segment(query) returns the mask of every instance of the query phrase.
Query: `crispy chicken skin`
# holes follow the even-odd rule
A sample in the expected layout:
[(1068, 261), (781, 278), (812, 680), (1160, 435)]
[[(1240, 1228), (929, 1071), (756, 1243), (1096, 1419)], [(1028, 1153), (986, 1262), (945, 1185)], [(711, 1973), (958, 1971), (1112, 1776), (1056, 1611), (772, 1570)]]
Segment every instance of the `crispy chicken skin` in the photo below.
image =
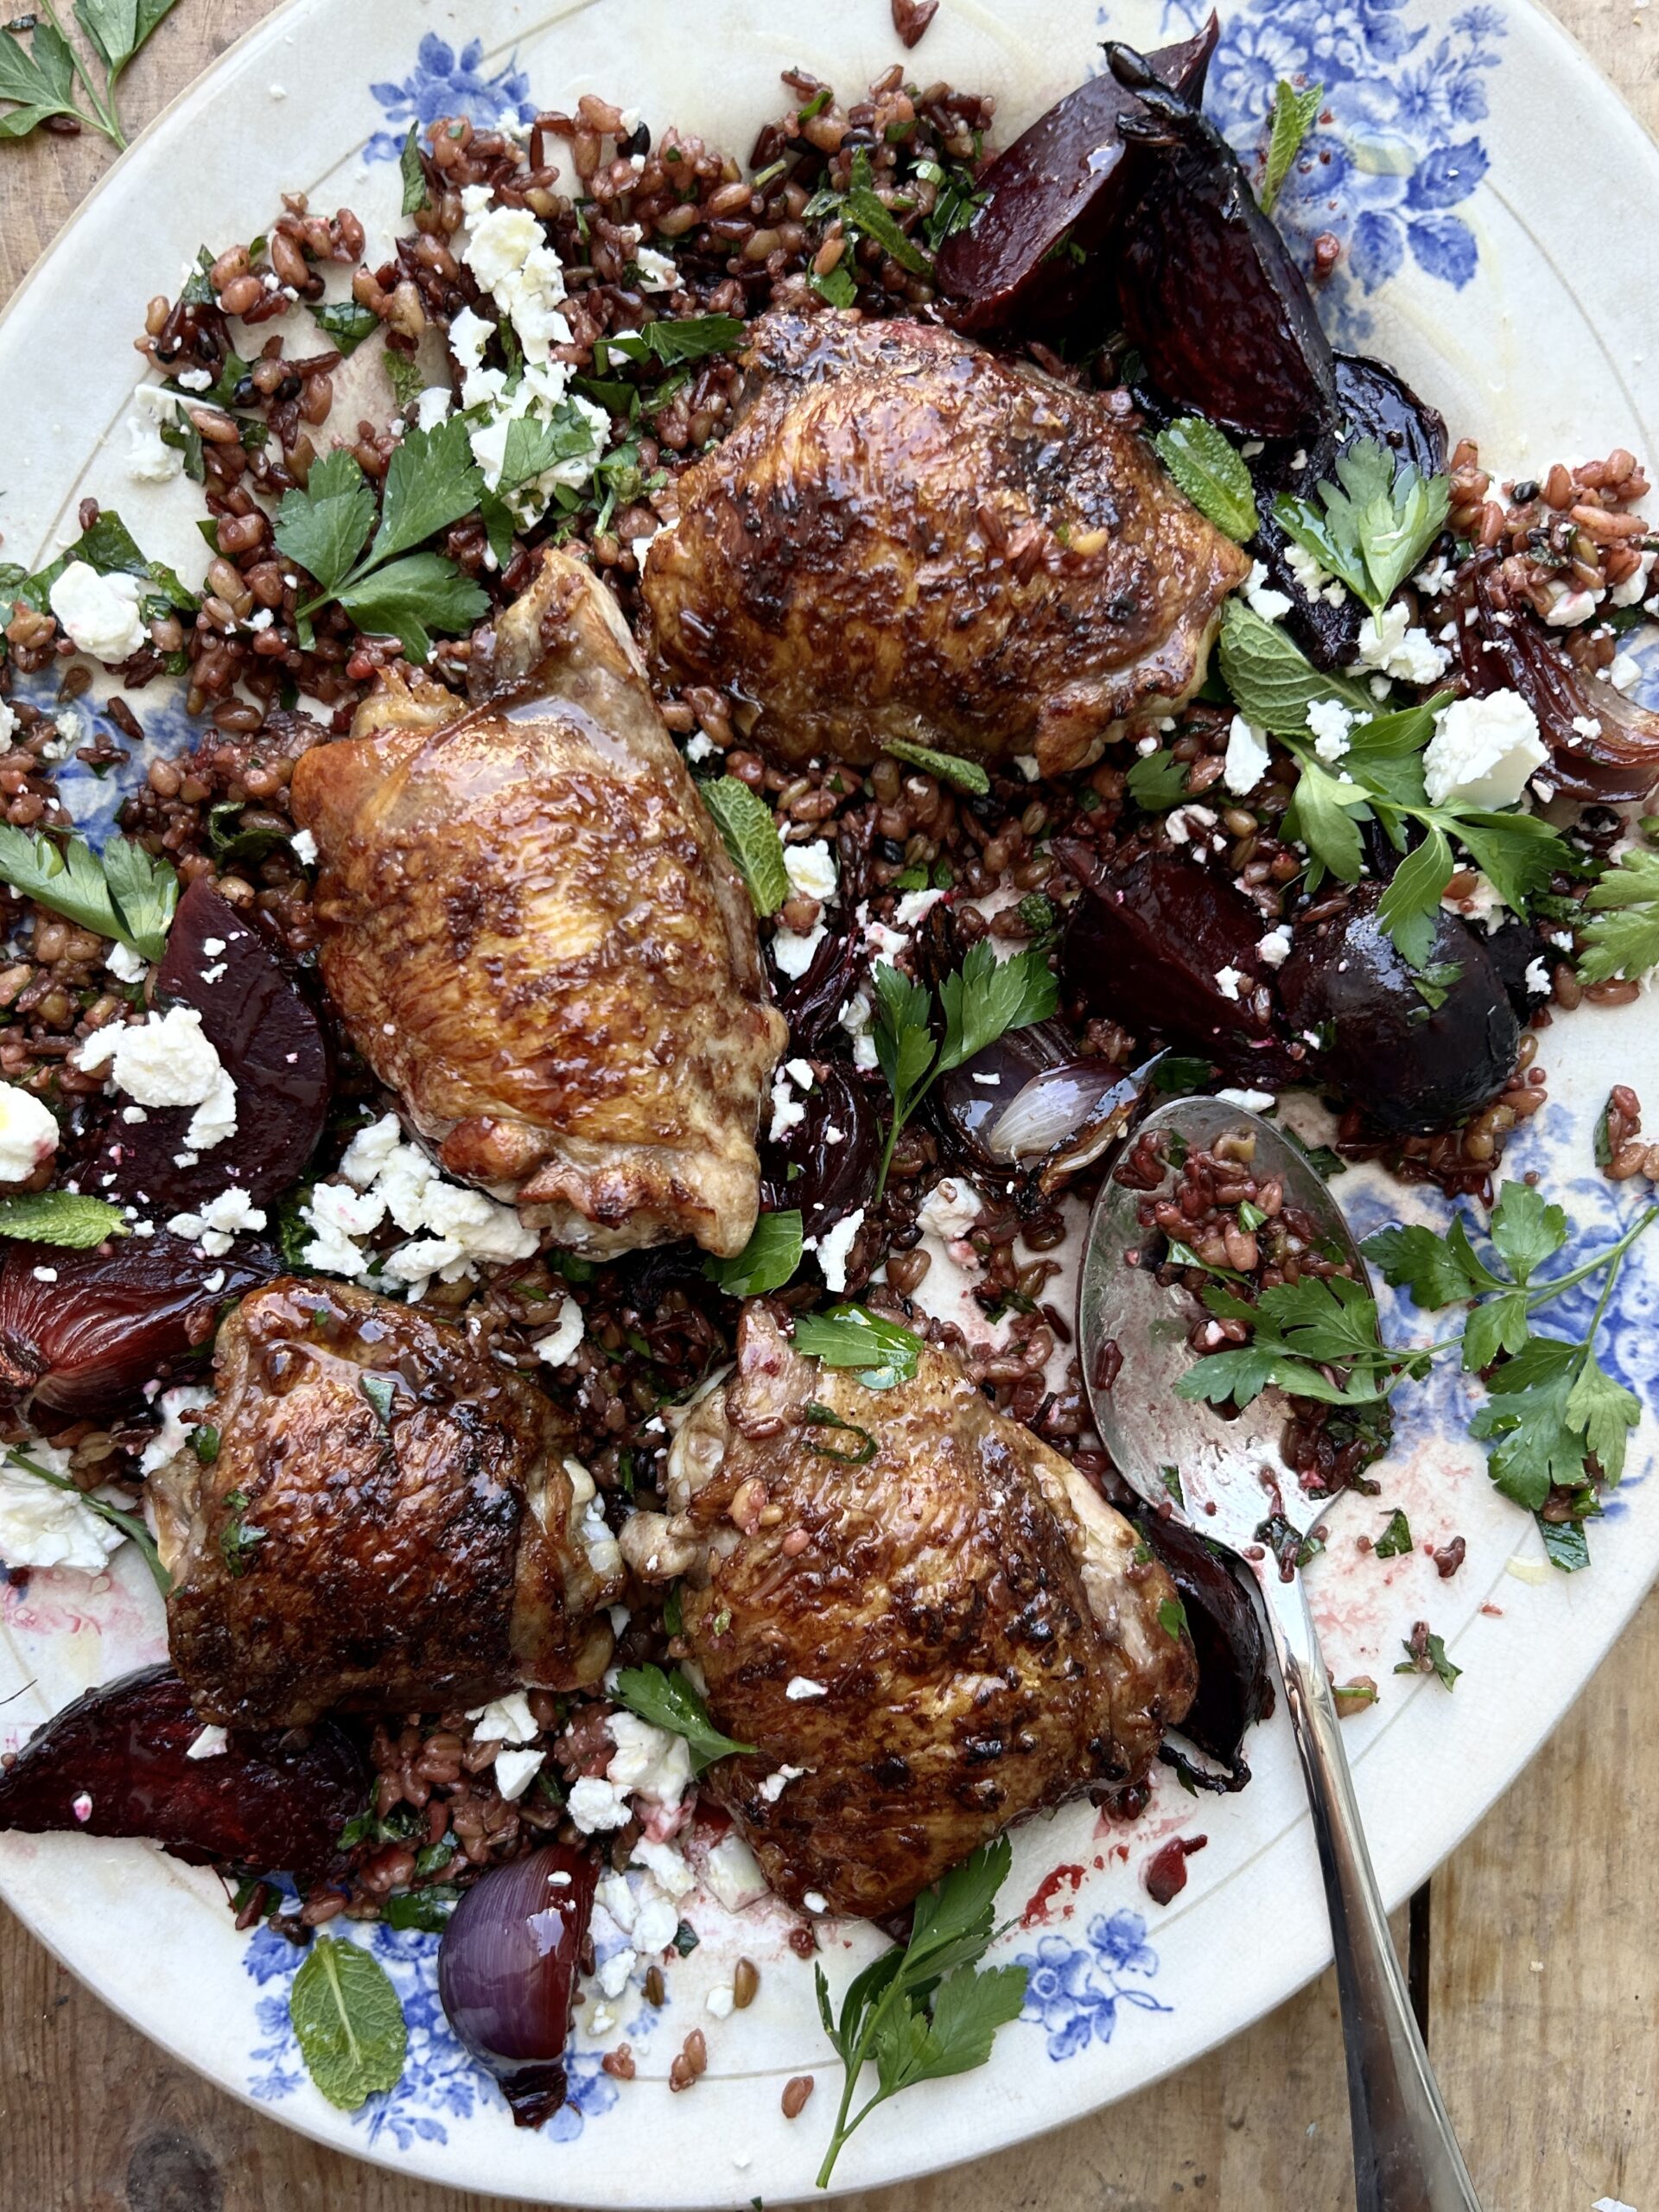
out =
[[(623, 1534), (629, 1564), (646, 1577), (681, 1574), (683, 1632), (718, 1726), (757, 1751), (719, 1762), (703, 1783), (740, 1824), (773, 1889), (794, 1904), (817, 1891), (833, 1910), (877, 1918), (890, 1914), (1015, 1818), (1095, 1784), (1138, 1781), (1197, 1689), (1193, 1651), (1157, 1618), (1173, 1586), (1156, 1562), (1135, 1562), (1136, 1533), (1055, 1452), (993, 1408), (945, 1352), (925, 1349), (915, 1381), (878, 1394), (796, 1353), (766, 1307), (752, 1304), (742, 1317), (734, 1376), (696, 1406), (675, 1440), (668, 1501), (675, 1516), (639, 1515)], [(806, 1419), (808, 1405), (830, 1408), (851, 1429)], [(861, 1466), (861, 1430), (877, 1448)], [(778, 1787), (785, 1766), (804, 1770)]]
[(359, 710), (350, 738), (303, 755), (293, 778), (293, 813), (320, 848), (316, 901), (323, 979), (357, 1046), (451, 1173), (517, 1202), (526, 1221), (573, 1248), (601, 1254), (690, 1236), (720, 1255), (741, 1251), (757, 1217), (759, 1170), (754, 1142), (760, 1100), (787, 1033), (763, 982), (751, 904), (658, 713), (621, 616), (603, 585), (569, 556), (549, 550), (537, 580), (499, 621), (494, 659), (495, 702), (467, 712), (437, 687), (388, 678)]
[(652, 541), (642, 585), (658, 654), (678, 678), (728, 686), (759, 709), (752, 740), (789, 763), (820, 753), (867, 765), (892, 737), (982, 758), (1033, 753), (1050, 775), (1090, 761), (1126, 718), (1166, 711), (1200, 683), (1224, 599), (1248, 574), (1249, 558), (1189, 505), (1103, 396), (1074, 389), (939, 327), (778, 310), (753, 327), (744, 411), (729, 437), (678, 480), (678, 523)]
[(161, 1555), (175, 1585), (167, 1604), (170, 1653), (202, 1719), (250, 1727), (304, 1724), (334, 1706), (415, 1710), (477, 1704), (521, 1684), (565, 1690), (595, 1681), (609, 1662), (613, 1640), (603, 1607), (620, 1596), (620, 1572), (596, 1573), (581, 1532), (592, 1480), (565, 1452), (564, 1416), (526, 1381), (471, 1350), (461, 1331), (343, 1283), (283, 1278), (245, 1299), (220, 1331), (215, 1351), (216, 1398), (202, 1415), (219, 1433), (217, 1456), (205, 1466), (189, 1445), (151, 1480)]

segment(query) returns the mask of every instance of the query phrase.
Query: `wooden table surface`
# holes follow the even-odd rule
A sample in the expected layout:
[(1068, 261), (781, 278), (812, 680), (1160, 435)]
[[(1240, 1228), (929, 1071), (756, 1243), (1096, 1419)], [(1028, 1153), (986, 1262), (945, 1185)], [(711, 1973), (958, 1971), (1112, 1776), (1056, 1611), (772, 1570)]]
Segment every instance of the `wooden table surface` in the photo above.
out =
[[(1649, 1914), (1649, 1871), (1659, 1817), (1659, 1769), (1645, 1732), (1659, 1706), (1659, 1592), (1656, 1592), (1546, 1750), (1412, 1906), (1410, 1976), (1427, 2013), (1431, 2051), (1488, 2212), (1586, 2212), (1604, 2196), (1659, 2212), (1659, 2115), (1654, 2037), (1659, 2021), (1659, 1916)], [(240, 2104), (172, 2061), (106, 2011), (0, 1907), (0, 2212), (480, 2212), (499, 2201), (416, 2183), (324, 2150)], [(1352, 2204), (1342, 2053), (1333, 1982), (1329, 1974), (1245, 2034), (1172, 2080), (1048, 2138), (933, 2180), (848, 2200), (860, 2212), (1143, 2212), (1180, 2205), (1194, 2212), (1344, 2212)], [(0, 151), (0, 299), (7, 296), (114, 155), (101, 138), (37, 135)], [(127, 74), (123, 111), (135, 131), (275, 0), (183, 0)], [(1659, 7), (1646, 22), (1643, 0), (1556, 0), (1555, 11), (1650, 129), (1659, 130)]]

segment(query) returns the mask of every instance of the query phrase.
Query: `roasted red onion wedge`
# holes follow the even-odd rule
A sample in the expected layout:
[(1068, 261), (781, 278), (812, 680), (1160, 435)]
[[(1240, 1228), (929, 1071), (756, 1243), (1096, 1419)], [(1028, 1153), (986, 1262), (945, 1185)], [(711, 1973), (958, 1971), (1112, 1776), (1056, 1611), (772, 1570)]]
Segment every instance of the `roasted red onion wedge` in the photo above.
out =
[[(1113, 288), (1084, 264), (1105, 244), (1122, 213), (1138, 168), (1135, 154), (1119, 134), (1119, 118), (1141, 110), (1138, 97), (1106, 71), (1067, 94), (993, 162), (977, 181), (985, 200), (969, 226), (946, 239), (936, 259), (936, 278), (948, 302), (945, 316), (959, 328), (976, 334), (1014, 327), (1023, 336), (1054, 330), (1077, 314), (1088, 295), (1103, 298), (1092, 318), (1097, 325), (1108, 316)], [(1146, 64), (1158, 79), (1198, 103), (1219, 28), (1214, 13), (1193, 39), (1148, 53)]]
[(564, 2104), (567, 2090), (564, 2055), (570, 2031), (572, 1994), (595, 1892), (596, 1869), (592, 1858), (569, 1847), (553, 1844), (487, 1873), (463, 1896), (446, 1927), (438, 1956), (438, 1986), (443, 2009), (460, 2043), (499, 2083), (518, 2126), (538, 2127)]
[(343, 1825), (363, 1809), (370, 1782), (365, 1762), (353, 1741), (329, 1721), (302, 1731), (262, 1733), (232, 1731), (213, 1755), (192, 1758), (188, 1751), (204, 1733), (185, 1684), (165, 1666), (155, 1666), (90, 1691), (58, 1713), (33, 1736), (0, 1779), (0, 1829), (147, 1838), (191, 1863), (223, 1862), (257, 1873), (290, 1872), (304, 1888), (343, 1871), (339, 1840)]
[(1047, 1020), (1007, 1033), (939, 1080), (931, 1096), (932, 1118), (948, 1152), (975, 1175), (1033, 1178), (1046, 1195), (1122, 1140), (1145, 1107), (1151, 1063), (1130, 1072), (1102, 1058), (1079, 1058), (1068, 1032), (1058, 1022)]
[(1480, 932), (1448, 913), (1440, 915), (1424, 968), (1446, 977), (1439, 1002), (1432, 1005), (1376, 917), (1379, 886), (1359, 886), (1342, 914), (1299, 930), (1295, 949), (1280, 973), (1280, 991), (1289, 1024), (1321, 1036), (1313, 1073), (1386, 1132), (1427, 1134), (1453, 1126), (1488, 1104), (1504, 1089), (1516, 1065), (1520, 1030), (1506, 984)]
[(1306, 1078), (1303, 1052), (1281, 1041), (1272, 983), (1258, 948), (1268, 926), (1259, 909), (1224, 876), (1169, 853), (1147, 853), (1120, 870), (1105, 869), (1090, 848), (1068, 841), (1056, 846), (1061, 858), (1085, 886), (1071, 910), (1062, 942), (1062, 976), (1067, 988), (1084, 998), (1090, 1012), (1118, 1020), (1144, 1041), (1156, 1035), (1183, 1049), (1207, 1054), (1230, 1072), (1267, 1087)]
[(0, 1403), (33, 1402), (62, 1413), (105, 1414), (187, 1354), (210, 1343), (221, 1306), (281, 1272), (281, 1261), (270, 1248), (245, 1241), (221, 1261), (205, 1262), (191, 1243), (159, 1233), (151, 1238), (125, 1237), (98, 1250), (81, 1251), (23, 1243), (8, 1243), (0, 1262)]
[(235, 1138), (202, 1154), (195, 1166), (179, 1166), (192, 1108), (151, 1109), (142, 1123), (124, 1123), (118, 1102), (110, 1103), (102, 1147), (84, 1185), (99, 1196), (146, 1203), (162, 1216), (200, 1208), (233, 1183), (258, 1203), (290, 1187), (308, 1160), (323, 1130), (329, 1090), (328, 1054), (321, 1023), (274, 950), (257, 929), (201, 878), (182, 897), (154, 980), (157, 1002), (178, 1001), (200, 1013), (203, 1029), (238, 1088), (238, 1124)]
[[(1549, 777), (1560, 796), (1580, 802), (1607, 804), (1643, 800), (1659, 781), (1659, 716), (1631, 702), (1608, 683), (1584, 674), (1567, 659), (1527, 600), (1497, 598), (1497, 555), (1490, 551), (1474, 555), (1455, 578), (1451, 596), (1459, 660), (1466, 690), (1477, 696), (1511, 688), (1530, 704), (1554, 760)], [(1587, 721), (1596, 725), (1594, 734), (1582, 728)]]
[(1119, 296), (1126, 334), (1143, 356), (1149, 378), (1168, 398), (1248, 436), (1290, 437), (1317, 433), (1336, 419), (1334, 361), (1302, 276), (1275, 226), (1262, 213), (1235, 154), (1194, 104), (1160, 83), (1146, 59), (1127, 46), (1111, 41), (1105, 49), (1115, 78), (1139, 96), (1137, 108), (1119, 120), (1122, 137), (1142, 152), (1141, 189), (1120, 226), (1118, 262)]

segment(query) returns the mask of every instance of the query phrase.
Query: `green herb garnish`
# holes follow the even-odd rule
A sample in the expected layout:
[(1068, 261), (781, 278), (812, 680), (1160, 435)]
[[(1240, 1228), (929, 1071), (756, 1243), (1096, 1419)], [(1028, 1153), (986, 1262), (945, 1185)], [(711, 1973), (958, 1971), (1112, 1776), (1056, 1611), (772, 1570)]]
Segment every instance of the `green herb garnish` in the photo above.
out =
[(1412, 1637), (1402, 1641), (1408, 1657), (1392, 1670), (1397, 1675), (1408, 1674), (1435, 1675), (1449, 1693), (1463, 1670), (1449, 1660), (1441, 1636), (1428, 1631), (1426, 1623), (1414, 1624)]
[(246, 1572), (250, 1556), (265, 1539), (267, 1531), (245, 1520), (252, 1502), (246, 1492), (238, 1488), (226, 1493), (224, 1502), (228, 1512), (219, 1536), (220, 1555), (232, 1579), (239, 1579)]
[(1414, 1548), (1407, 1516), (1398, 1508), (1393, 1510), (1382, 1535), (1376, 1540), (1373, 1548), (1375, 1554), (1379, 1560), (1409, 1554)]
[(915, 1378), (923, 1341), (912, 1331), (860, 1303), (846, 1301), (821, 1313), (798, 1316), (794, 1325), (795, 1349), (831, 1368), (854, 1370), (866, 1388), (880, 1390)]
[(372, 309), (348, 299), (339, 302), (311, 306), (309, 311), (316, 323), (332, 340), (343, 358), (347, 358), (380, 327), (380, 320)]
[(91, 1249), (111, 1237), (130, 1234), (120, 1209), (92, 1197), (64, 1191), (51, 1190), (0, 1200), (0, 1237), (27, 1239), (66, 1249)]
[(1600, 875), (1585, 899), (1584, 948), (1578, 959), (1578, 971), (1584, 982), (1593, 983), (1618, 978), (1637, 980), (1659, 963), (1659, 852), (1638, 847), (1625, 853)]
[(702, 1273), (721, 1289), (737, 1298), (765, 1295), (786, 1286), (798, 1268), (803, 1253), (803, 1216), (798, 1209), (761, 1214), (742, 1252), (728, 1259), (708, 1258), (703, 1262)]
[(757, 913), (764, 917), (776, 912), (791, 895), (782, 843), (772, 811), (748, 785), (734, 777), (724, 775), (698, 785), (698, 792), (720, 831), (730, 857), (742, 876)]
[(1324, 97), (1324, 86), (1315, 83), (1300, 91), (1281, 78), (1276, 86), (1272, 112), (1271, 135), (1262, 188), (1257, 200), (1263, 213), (1270, 214), (1285, 181), (1320, 110)]
[(320, 1936), (294, 1978), (289, 1999), (289, 2014), (308, 2074), (326, 2100), (342, 2110), (356, 2110), (372, 2094), (394, 2088), (403, 2075), (408, 2038), (404, 2019), (395, 1989), (381, 1964), (361, 1945)]
[(985, 796), (990, 790), (989, 776), (982, 763), (941, 752), (908, 740), (882, 737), (882, 749), (899, 761), (917, 768), (957, 790), (973, 796)]
[(178, 880), (169, 862), (151, 857), (141, 845), (121, 836), (112, 838), (101, 858), (78, 836), (59, 842), (41, 833), (0, 823), (0, 880), (88, 931), (124, 942), (149, 962), (159, 960), (165, 950), (166, 934), (178, 900)]
[[(0, 118), (0, 140), (23, 138), (48, 118), (67, 115), (97, 130), (121, 150), (129, 143), (116, 103), (117, 85), (124, 69), (172, 8), (176, 0), (75, 0), (74, 16), (105, 73), (100, 93), (82, 56), (66, 36), (50, 0), (43, 0), (39, 9), (18, 16), (0, 33), (0, 99), (15, 103)], [(77, 84), (85, 96), (85, 107), (76, 99)], [(33, 33), (30, 46), (23, 44), (23, 33)]]
[(868, 1465), (876, 1455), (879, 1446), (871, 1433), (856, 1424), (847, 1421), (829, 1407), (812, 1401), (803, 1408), (803, 1420), (809, 1427), (834, 1429), (846, 1432), (860, 1440), (858, 1446), (845, 1450), (827, 1442), (819, 1443), (808, 1439), (806, 1448), (814, 1454), (852, 1465)]
[(728, 1738), (715, 1726), (702, 1697), (681, 1672), (667, 1673), (655, 1665), (621, 1669), (617, 1678), (615, 1695), (632, 1713), (686, 1740), (695, 1771), (698, 1773), (723, 1757), (753, 1753), (755, 1746)]
[(1380, 613), (1443, 529), (1449, 506), (1449, 480), (1443, 474), (1426, 478), (1408, 461), (1399, 460), (1377, 441), (1363, 438), (1341, 451), (1335, 463), (1338, 484), (1320, 480), (1317, 501), (1282, 493), (1274, 500), (1274, 515), (1287, 534), (1371, 608)]
[(1157, 434), (1152, 442), (1169, 474), (1193, 505), (1226, 535), (1241, 543), (1255, 536), (1259, 527), (1253, 486), (1244, 461), (1224, 432), (1201, 416), (1179, 417)]
[(67, 1478), (51, 1471), (16, 1447), (7, 1450), (6, 1462), (58, 1490), (73, 1493), (90, 1511), (118, 1529), (137, 1547), (163, 1599), (171, 1595), (172, 1580), (160, 1560), (157, 1548), (142, 1516), (113, 1505), (83, 1490)]

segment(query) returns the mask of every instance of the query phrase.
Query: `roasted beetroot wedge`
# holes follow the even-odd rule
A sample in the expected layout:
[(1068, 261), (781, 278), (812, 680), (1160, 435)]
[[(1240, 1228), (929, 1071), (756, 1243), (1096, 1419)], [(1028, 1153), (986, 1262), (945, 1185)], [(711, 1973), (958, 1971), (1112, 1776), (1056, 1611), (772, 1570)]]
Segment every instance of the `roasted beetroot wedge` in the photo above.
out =
[(112, 1103), (99, 1156), (85, 1185), (100, 1195), (145, 1203), (160, 1217), (197, 1209), (234, 1184), (259, 1203), (295, 1183), (321, 1136), (328, 1100), (329, 1062), (324, 1031), (316, 1014), (265, 938), (204, 880), (197, 880), (181, 899), (154, 983), (157, 1003), (180, 1002), (194, 1008), (238, 1090), (238, 1125), (235, 1135), (187, 1166), (178, 1165), (192, 1109), (152, 1109), (143, 1123), (126, 1124)]
[(880, 1166), (885, 1116), (876, 1104), (876, 1092), (841, 1063), (830, 1062), (809, 1095), (794, 1094), (804, 1109), (803, 1118), (776, 1140), (762, 1145), (763, 1206), (767, 1210), (796, 1209), (802, 1212), (804, 1234), (814, 1237), (869, 1200)]
[(1126, 334), (1143, 356), (1149, 378), (1170, 400), (1244, 435), (1266, 438), (1308, 436), (1332, 425), (1336, 414), (1335, 365), (1305, 283), (1278, 230), (1261, 212), (1236, 156), (1194, 103), (1160, 83), (1147, 59), (1116, 41), (1105, 49), (1118, 84), (1138, 95), (1138, 108), (1120, 118), (1119, 132), (1141, 152), (1140, 190), (1119, 227), (1118, 290)]
[(1456, 577), (1452, 597), (1459, 657), (1466, 690), (1477, 696), (1511, 688), (1531, 705), (1553, 760), (1549, 776), (1559, 795), (1576, 801), (1606, 804), (1643, 800), (1659, 781), (1659, 715), (1640, 707), (1604, 681), (1580, 672), (1561, 651), (1529, 601), (1501, 594), (1498, 555), (1490, 551), (1472, 556)]
[(302, 1732), (231, 1732), (213, 1756), (190, 1758), (189, 1748), (203, 1732), (184, 1683), (166, 1666), (156, 1666), (90, 1691), (48, 1721), (0, 1776), (0, 1829), (147, 1838), (193, 1864), (215, 1860), (258, 1873), (290, 1872), (304, 1888), (337, 1872), (344, 1863), (338, 1840), (345, 1823), (364, 1808), (369, 1779), (365, 1761), (352, 1738), (327, 1720)]
[(1084, 893), (1071, 910), (1062, 944), (1061, 974), (1067, 988), (1084, 999), (1091, 1013), (1111, 1017), (1144, 1041), (1157, 1036), (1184, 1050), (1204, 1053), (1232, 1073), (1268, 1086), (1306, 1079), (1302, 1053), (1281, 1041), (1271, 975), (1257, 948), (1268, 927), (1256, 906), (1225, 877), (1168, 852), (1147, 854), (1117, 871), (1091, 868), (1086, 848), (1066, 848), (1061, 855), (1084, 882)]
[(1274, 1699), (1264, 1632), (1255, 1603), (1224, 1560), (1215, 1556), (1198, 1535), (1173, 1518), (1166, 1520), (1136, 1500), (1130, 1516), (1177, 1586), (1198, 1662), (1198, 1691), (1179, 1728), (1187, 1738), (1226, 1770), (1236, 1787), (1249, 1778), (1242, 1751), (1247, 1731), (1273, 1712)]
[(1376, 918), (1381, 888), (1374, 883), (1358, 887), (1344, 913), (1302, 929), (1278, 979), (1281, 997), (1292, 1028), (1319, 1035), (1313, 1072), (1382, 1131), (1427, 1134), (1454, 1126), (1488, 1104), (1504, 1089), (1516, 1065), (1521, 1032), (1506, 984), (1481, 932), (1451, 914), (1441, 914), (1424, 969), (1442, 980), (1427, 995)]
[(126, 1237), (100, 1250), (73, 1250), (18, 1242), (8, 1243), (0, 1262), (0, 1403), (33, 1402), (63, 1413), (101, 1414), (115, 1409), (187, 1353), (211, 1340), (220, 1306), (280, 1272), (281, 1262), (272, 1249), (245, 1242), (223, 1260), (206, 1262), (189, 1243), (159, 1233), (151, 1238)]
[[(1102, 291), (1099, 275), (1085, 264), (1110, 238), (1133, 190), (1138, 160), (1117, 128), (1122, 117), (1142, 111), (1138, 97), (1107, 71), (1067, 94), (990, 164), (977, 181), (984, 201), (970, 226), (945, 240), (936, 260), (936, 278), (947, 300), (946, 316), (960, 329), (976, 334), (1010, 330), (1025, 336), (1055, 331), (1073, 318), (1088, 296)], [(1197, 105), (1219, 29), (1213, 13), (1195, 38), (1147, 54), (1146, 64), (1157, 79)], [(1109, 276), (1103, 289), (1108, 302), (1113, 295)]]

